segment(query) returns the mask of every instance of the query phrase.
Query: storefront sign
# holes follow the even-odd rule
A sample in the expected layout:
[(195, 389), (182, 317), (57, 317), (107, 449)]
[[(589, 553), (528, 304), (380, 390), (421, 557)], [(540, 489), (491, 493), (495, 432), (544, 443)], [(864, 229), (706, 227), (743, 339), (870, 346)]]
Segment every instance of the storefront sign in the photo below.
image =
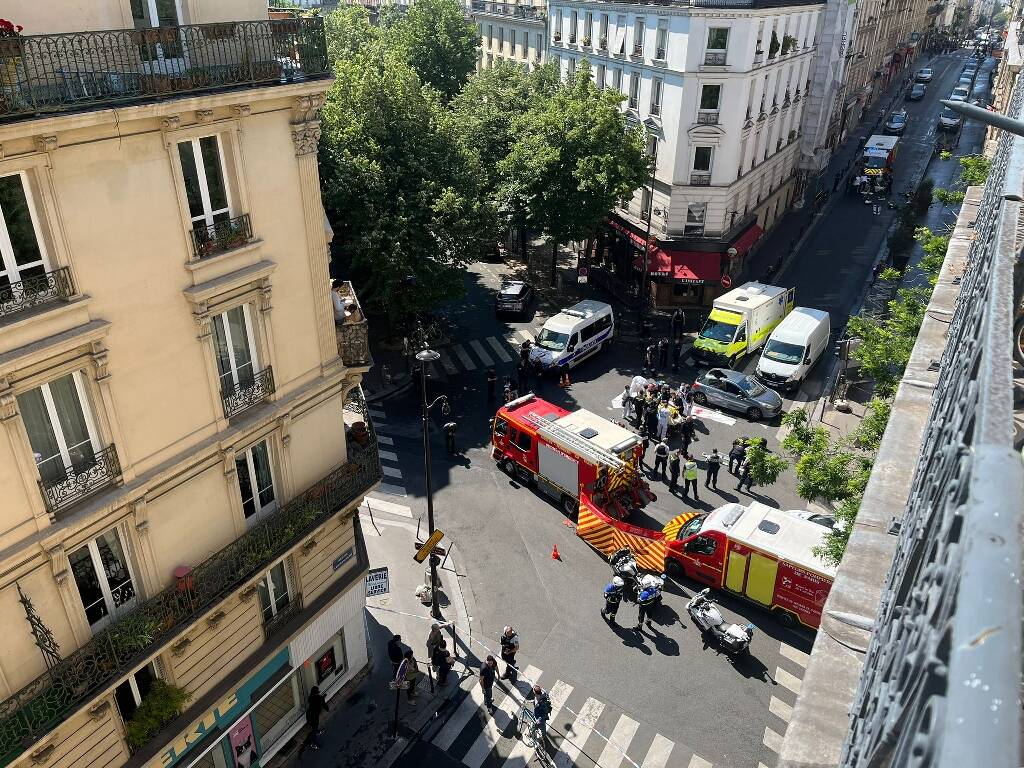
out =
[(354, 556), (355, 552), (354, 548), (350, 547), (341, 553), (333, 562), (333, 570), (337, 571)]
[(335, 651), (333, 645), (316, 661), (316, 675), (318, 684), (323, 682), (329, 676), (337, 670)]
[(257, 756), (251, 718), (247, 716), (235, 725), (229, 733), (229, 741), (234, 762), (235, 768), (249, 768), (257, 761)]
[(366, 597), (372, 597), (389, 593), (389, 574), (387, 566), (370, 570), (366, 577)]

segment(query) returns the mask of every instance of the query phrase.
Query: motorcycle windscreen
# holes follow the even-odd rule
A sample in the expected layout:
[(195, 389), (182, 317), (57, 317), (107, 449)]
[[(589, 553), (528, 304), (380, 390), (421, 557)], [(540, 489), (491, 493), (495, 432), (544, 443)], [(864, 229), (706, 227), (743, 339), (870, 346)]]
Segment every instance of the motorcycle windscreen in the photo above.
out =
[(765, 606), (772, 605), (778, 569), (778, 561), (753, 552), (750, 556), (749, 569), (746, 588), (746, 595), (751, 599)]

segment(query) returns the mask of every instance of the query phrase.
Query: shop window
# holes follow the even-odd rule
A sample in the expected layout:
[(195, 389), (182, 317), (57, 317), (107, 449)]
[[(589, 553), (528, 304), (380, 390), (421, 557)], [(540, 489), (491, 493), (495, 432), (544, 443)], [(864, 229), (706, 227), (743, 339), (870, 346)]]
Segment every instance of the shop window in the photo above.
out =
[(153, 682), (157, 677), (155, 666), (151, 663), (137, 670), (115, 689), (114, 694), (116, 705), (123, 721), (127, 723), (131, 718), (151, 688)]
[(291, 601), (285, 565), (283, 561), (273, 567), (258, 584), (258, 589), (264, 624), (288, 607)]
[(266, 752), (296, 720), (302, 717), (302, 699), (300, 691), (298, 675), (293, 674), (289, 679), (282, 683), (263, 700), (254, 711), (252, 717), (254, 726), (259, 737), (261, 754)]
[(70, 553), (69, 560), (75, 582), (88, 621), (95, 632), (107, 624), (112, 616), (129, 609), (135, 604), (136, 592), (128, 561), (117, 530), (111, 529), (94, 540)]

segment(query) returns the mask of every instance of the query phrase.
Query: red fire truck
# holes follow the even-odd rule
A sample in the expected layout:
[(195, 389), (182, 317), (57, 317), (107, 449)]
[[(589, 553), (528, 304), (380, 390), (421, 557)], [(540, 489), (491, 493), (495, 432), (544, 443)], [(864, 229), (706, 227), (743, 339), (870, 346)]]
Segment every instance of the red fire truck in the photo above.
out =
[(823, 607), (835, 576), (835, 569), (813, 554), (813, 549), (823, 544), (827, 530), (818, 524), (754, 501), (748, 507), (733, 502), (686, 522), (671, 540), (666, 537), (666, 567), (669, 573), (686, 576), (697, 581), (744, 597), (776, 613), (784, 624), (799, 622), (813, 628), (819, 627)]
[(613, 518), (624, 519), (634, 509), (645, 505), (655, 497), (636, 469), (642, 451), (640, 438), (632, 432), (587, 410), (570, 411), (529, 394), (509, 402), (499, 410), (493, 422), (493, 457), (506, 473), (528, 484), (533, 484), (558, 502), (567, 514), (574, 516), (578, 513), (581, 488), (587, 488), (604, 512)]

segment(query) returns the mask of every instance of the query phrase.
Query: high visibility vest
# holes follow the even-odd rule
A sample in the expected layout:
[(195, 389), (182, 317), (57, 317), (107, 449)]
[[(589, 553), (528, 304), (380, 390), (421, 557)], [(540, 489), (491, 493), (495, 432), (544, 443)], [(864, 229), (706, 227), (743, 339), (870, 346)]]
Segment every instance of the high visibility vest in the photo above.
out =
[(698, 476), (697, 464), (693, 461), (689, 461), (685, 463), (684, 478), (687, 480), (696, 480)]

